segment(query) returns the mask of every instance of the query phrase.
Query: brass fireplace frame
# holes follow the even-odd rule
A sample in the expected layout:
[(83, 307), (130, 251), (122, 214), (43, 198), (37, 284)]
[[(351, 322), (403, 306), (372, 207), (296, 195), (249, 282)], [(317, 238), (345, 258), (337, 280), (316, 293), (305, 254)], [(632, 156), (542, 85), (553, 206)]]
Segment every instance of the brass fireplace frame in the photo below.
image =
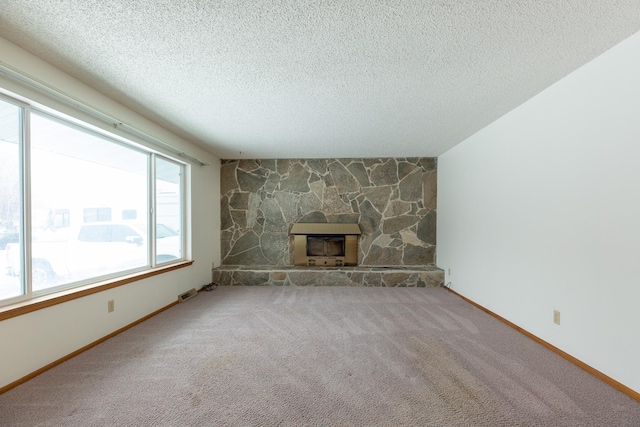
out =
[[(292, 226), (290, 234), (294, 235), (294, 264), (298, 266), (353, 266), (357, 265), (358, 251), (358, 236), (362, 233), (358, 224), (328, 223), (297, 223)], [(345, 239), (345, 252), (344, 256), (307, 256), (307, 235), (343, 235)]]

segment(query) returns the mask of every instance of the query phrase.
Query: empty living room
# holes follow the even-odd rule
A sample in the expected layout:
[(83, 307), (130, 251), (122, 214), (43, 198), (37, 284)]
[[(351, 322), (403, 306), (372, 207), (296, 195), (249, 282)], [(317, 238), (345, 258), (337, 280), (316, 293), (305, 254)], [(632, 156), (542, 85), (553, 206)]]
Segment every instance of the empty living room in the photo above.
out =
[(406, 0), (205, 2), (168, 0), (156, 1), (4, 0), (0, 6), (0, 426), (640, 426), (640, 337), (636, 325), (640, 324), (640, 167), (640, 4), (636, 1), (428, 1)]

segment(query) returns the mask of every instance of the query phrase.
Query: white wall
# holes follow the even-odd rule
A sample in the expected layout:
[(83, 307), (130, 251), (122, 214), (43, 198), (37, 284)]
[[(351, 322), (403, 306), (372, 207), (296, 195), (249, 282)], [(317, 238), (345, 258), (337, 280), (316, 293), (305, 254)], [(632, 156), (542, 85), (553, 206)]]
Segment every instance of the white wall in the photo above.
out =
[[(638, 33), (586, 65), (441, 156), (438, 167), (438, 232), (437, 259), (453, 289), (636, 391), (640, 391), (640, 369), (637, 364), (640, 351), (640, 164), (640, 37)], [(561, 311), (561, 326), (553, 325), (553, 309)]]
[[(164, 274), (0, 322), (0, 387), (4, 386), (175, 301), (178, 294), (193, 287), (198, 288), (211, 281), (211, 262), (220, 263), (220, 242), (219, 195), (220, 161), (212, 155), (185, 141), (37, 58), (0, 37), (0, 61), (18, 69), (56, 88), (112, 115), (192, 155), (208, 162), (211, 166), (200, 167), (195, 165), (191, 167), (190, 212), (193, 232), (191, 241), (193, 265)], [(0, 87), (64, 111), (108, 129), (113, 129), (35, 93), (0, 75)], [(115, 300), (115, 312), (107, 314), (107, 302), (110, 298)]]

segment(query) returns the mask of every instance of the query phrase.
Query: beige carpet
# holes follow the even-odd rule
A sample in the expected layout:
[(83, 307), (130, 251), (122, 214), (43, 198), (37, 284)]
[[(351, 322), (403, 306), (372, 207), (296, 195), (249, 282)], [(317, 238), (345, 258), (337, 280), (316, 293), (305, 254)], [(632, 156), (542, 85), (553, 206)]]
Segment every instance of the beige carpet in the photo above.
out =
[(0, 426), (509, 426), (640, 426), (640, 404), (443, 289), (402, 288), (284, 287), (223, 287), (176, 306), (20, 386), (0, 396)]

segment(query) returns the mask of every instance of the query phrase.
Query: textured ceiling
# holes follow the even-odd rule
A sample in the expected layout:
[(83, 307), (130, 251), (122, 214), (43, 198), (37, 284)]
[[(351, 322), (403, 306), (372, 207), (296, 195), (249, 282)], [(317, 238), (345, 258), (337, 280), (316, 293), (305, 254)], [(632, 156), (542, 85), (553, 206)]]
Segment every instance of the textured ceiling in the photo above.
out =
[(189, 0), (2, 0), (0, 4), (0, 35), (144, 115), (222, 158), (300, 158), (437, 156), (630, 35), (640, 30), (640, 2), (636, 0), (479, 0), (437, 1), (401, 0), (297, 0), (201, 1)]

